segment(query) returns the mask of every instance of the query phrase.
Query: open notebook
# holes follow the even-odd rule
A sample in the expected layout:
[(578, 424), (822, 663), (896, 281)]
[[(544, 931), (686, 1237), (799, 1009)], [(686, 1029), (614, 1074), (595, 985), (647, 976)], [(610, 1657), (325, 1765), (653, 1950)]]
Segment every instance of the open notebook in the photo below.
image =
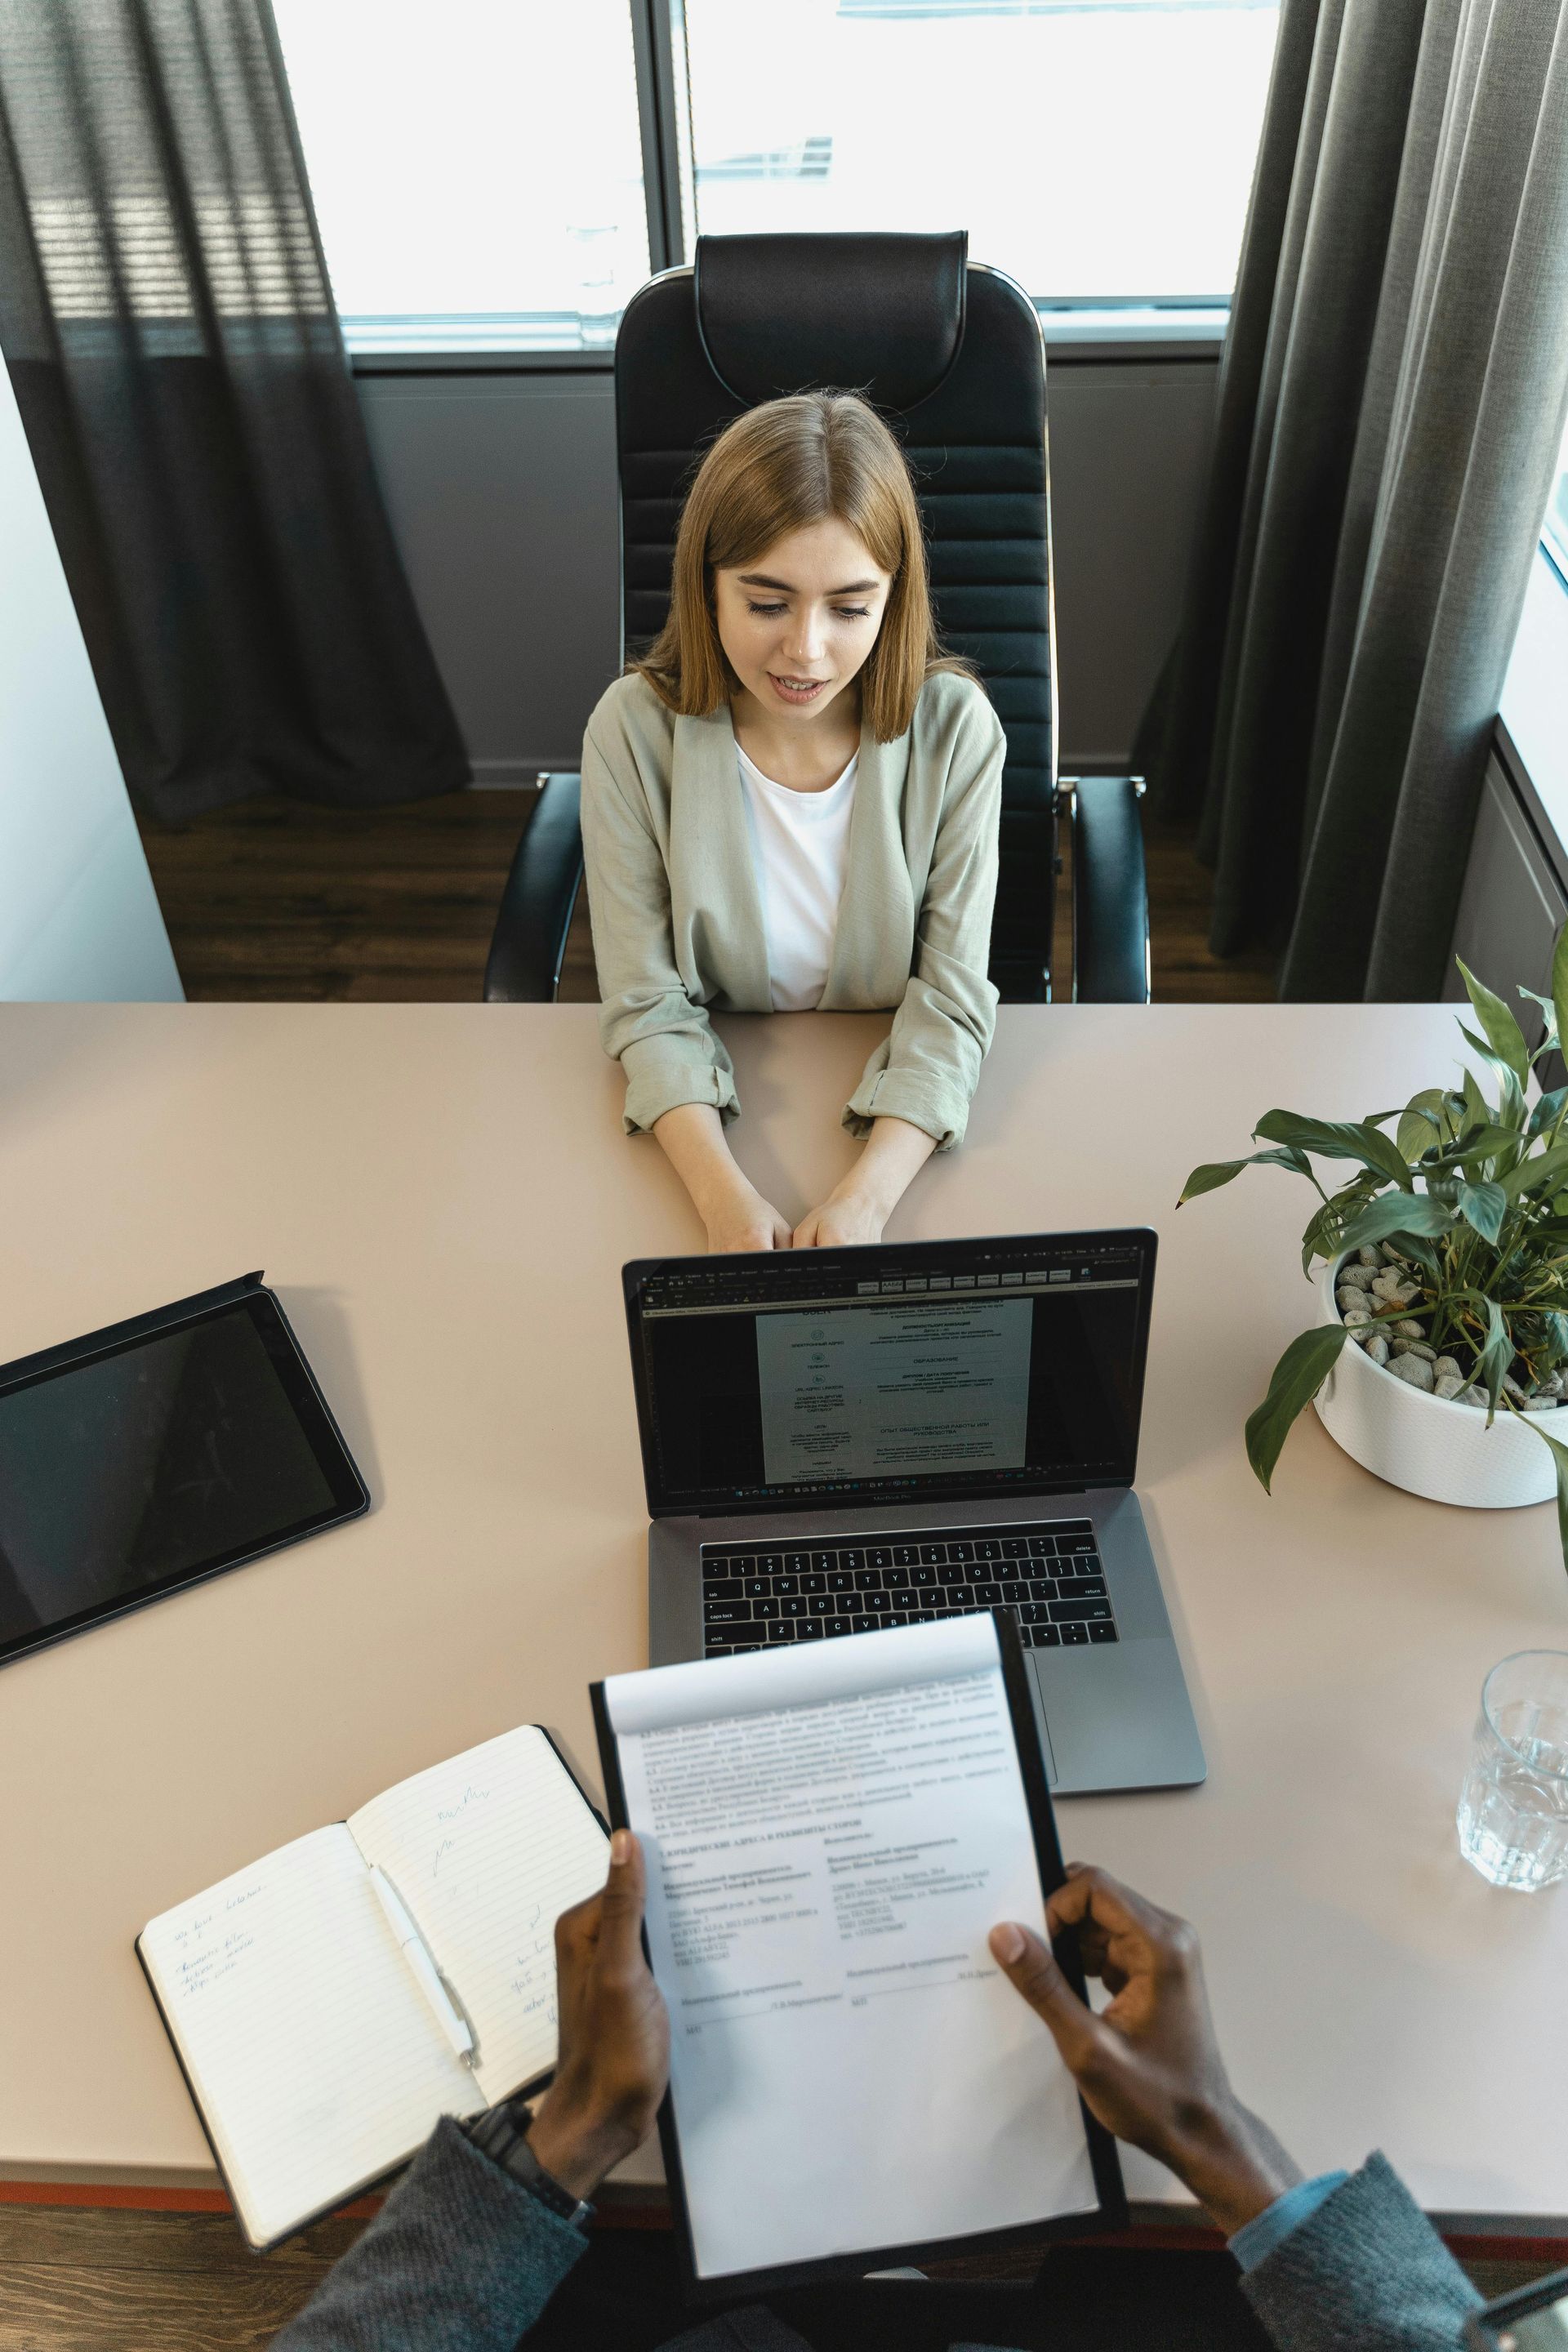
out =
[[(558, 1915), (604, 1884), (607, 1834), (545, 1731), (528, 1725), (402, 1781), (342, 1822), (299, 1839), (148, 1923), (136, 1947), (247, 2238), (262, 2249), (378, 2179), (416, 2152), (441, 2114), (472, 2115), (548, 2074), (558, 2054), (553, 1930)], [(407, 1913), (475, 2039), (472, 2061), (458, 2057), (376, 1893), (371, 1865), (378, 1866)]]

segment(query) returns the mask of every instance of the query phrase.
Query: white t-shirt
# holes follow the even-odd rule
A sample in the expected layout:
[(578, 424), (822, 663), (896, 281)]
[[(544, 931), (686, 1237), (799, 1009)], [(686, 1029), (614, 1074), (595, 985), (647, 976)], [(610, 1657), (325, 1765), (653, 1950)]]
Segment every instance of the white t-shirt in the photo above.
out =
[(750, 814), (766, 930), (772, 1007), (776, 1012), (816, 1010), (826, 988), (846, 875), (858, 754), (831, 785), (813, 793), (782, 786), (764, 775), (737, 745), (740, 772)]

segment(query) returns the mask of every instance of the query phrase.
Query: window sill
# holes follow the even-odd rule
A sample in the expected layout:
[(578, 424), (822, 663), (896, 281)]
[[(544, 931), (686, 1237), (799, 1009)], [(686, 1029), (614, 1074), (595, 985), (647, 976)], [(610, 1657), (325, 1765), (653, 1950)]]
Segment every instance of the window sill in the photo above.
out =
[(1037, 302), (1049, 362), (1058, 364), (1131, 360), (1195, 360), (1212, 363), (1217, 359), (1229, 320), (1229, 303), (1110, 304)]
[[(592, 341), (570, 330), (562, 313), (550, 317), (414, 319), (344, 317), (341, 326), (355, 375), (500, 373), (603, 373), (614, 368), (614, 324), (594, 330)], [(1159, 360), (1215, 362), (1223, 342), (1229, 308), (1222, 304), (1075, 304), (1037, 302), (1049, 362), (1059, 364)]]

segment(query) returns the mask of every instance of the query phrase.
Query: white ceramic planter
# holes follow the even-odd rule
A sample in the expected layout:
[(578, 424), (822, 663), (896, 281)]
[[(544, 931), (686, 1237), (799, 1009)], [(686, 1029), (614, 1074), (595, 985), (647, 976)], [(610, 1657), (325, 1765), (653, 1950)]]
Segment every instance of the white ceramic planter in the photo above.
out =
[[(1321, 1423), (1342, 1449), (1375, 1475), (1404, 1489), (1440, 1502), (1481, 1508), (1510, 1507), (1543, 1502), (1556, 1494), (1554, 1458), (1550, 1450), (1513, 1415), (1500, 1412), (1490, 1427), (1477, 1408), (1425, 1393), (1373, 1362), (1353, 1339), (1347, 1344), (1314, 1402)], [(1343, 1321), (1334, 1297), (1338, 1271), (1348, 1252), (1325, 1267), (1319, 1279), (1320, 1320), (1336, 1324)], [(1554, 1409), (1540, 1415), (1561, 1439), (1568, 1443), (1568, 1409)]]

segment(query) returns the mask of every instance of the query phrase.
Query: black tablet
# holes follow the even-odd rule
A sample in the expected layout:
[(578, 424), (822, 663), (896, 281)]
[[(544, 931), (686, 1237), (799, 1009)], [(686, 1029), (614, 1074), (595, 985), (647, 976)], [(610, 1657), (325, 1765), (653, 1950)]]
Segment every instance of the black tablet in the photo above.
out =
[(279, 1301), (257, 1273), (0, 1368), (0, 1664), (368, 1510), (369, 1494)]

